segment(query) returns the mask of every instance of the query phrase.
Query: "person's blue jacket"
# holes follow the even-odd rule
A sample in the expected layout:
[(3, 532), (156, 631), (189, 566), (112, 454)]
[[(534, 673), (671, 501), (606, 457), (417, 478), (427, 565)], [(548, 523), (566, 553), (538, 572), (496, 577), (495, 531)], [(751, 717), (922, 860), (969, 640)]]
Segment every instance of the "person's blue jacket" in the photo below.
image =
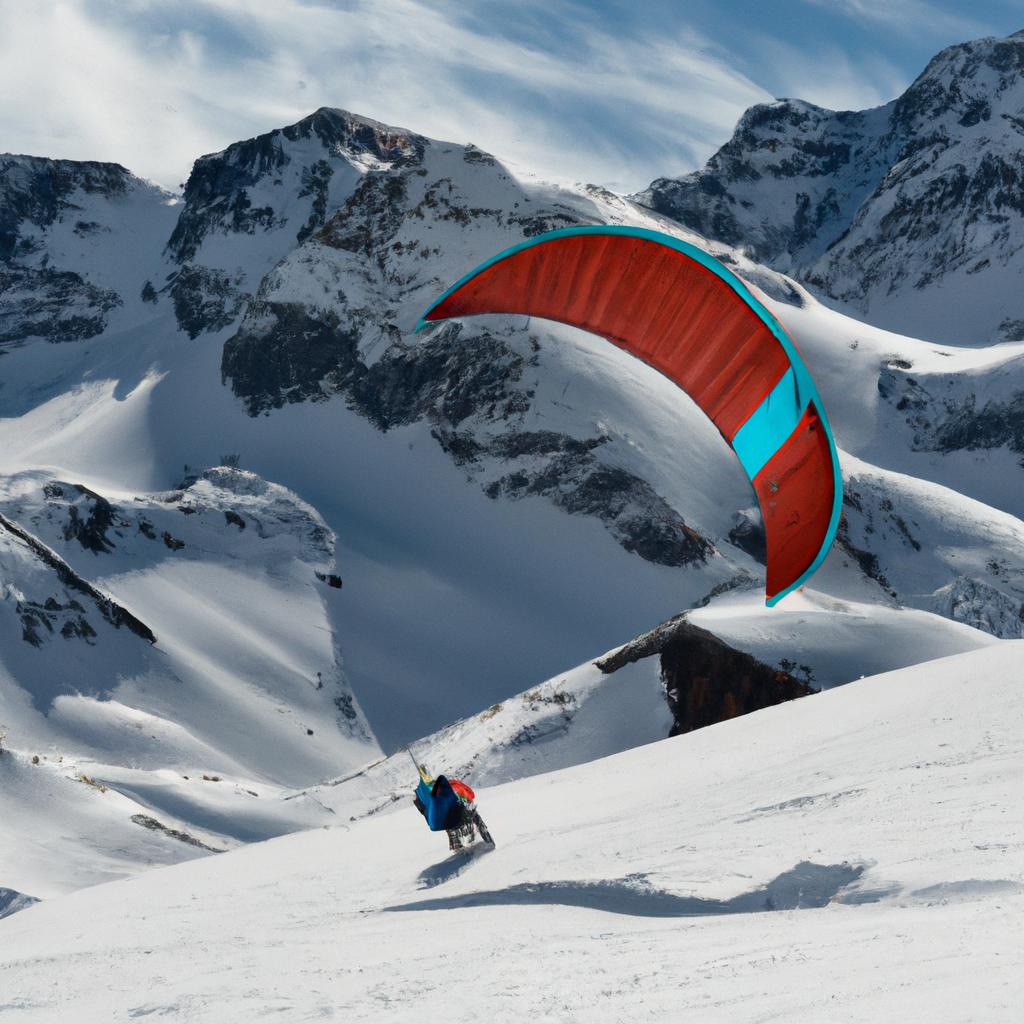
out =
[(446, 777), (442, 775), (437, 778), (432, 786), (421, 780), (416, 788), (416, 803), (431, 830), (438, 831), (458, 828), (462, 822), (463, 806), (458, 796), (452, 788)]

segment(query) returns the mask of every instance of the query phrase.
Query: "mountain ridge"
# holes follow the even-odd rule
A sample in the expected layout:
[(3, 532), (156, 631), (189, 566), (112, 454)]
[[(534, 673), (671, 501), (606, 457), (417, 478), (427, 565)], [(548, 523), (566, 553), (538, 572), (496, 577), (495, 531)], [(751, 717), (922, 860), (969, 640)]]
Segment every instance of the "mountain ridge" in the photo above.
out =
[[(1019, 336), (1014, 317), (986, 315), (984, 305), (1006, 306), (992, 299), (1018, 274), (1024, 258), (1019, 242), (1023, 209), (1015, 198), (1024, 168), (1019, 154), (1024, 96), (1024, 33), (1004, 38), (991, 37), (952, 46), (938, 53), (899, 98), (872, 110), (835, 112), (793, 99), (752, 107), (743, 115), (731, 140), (700, 170), (679, 178), (657, 178), (636, 200), (728, 245), (748, 245), (753, 256), (805, 282), (827, 299), (890, 330), (924, 334), (932, 340), (981, 342)], [(979, 292), (985, 298), (948, 311), (940, 300), (943, 287)], [(755, 210), (752, 196), (759, 190), (762, 204)]]

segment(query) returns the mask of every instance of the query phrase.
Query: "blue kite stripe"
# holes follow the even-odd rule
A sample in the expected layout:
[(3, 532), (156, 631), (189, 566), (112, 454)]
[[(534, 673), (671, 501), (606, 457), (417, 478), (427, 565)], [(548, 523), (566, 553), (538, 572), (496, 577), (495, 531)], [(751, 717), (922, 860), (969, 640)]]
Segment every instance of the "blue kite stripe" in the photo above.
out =
[(790, 437), (803, 417), (807, 403), (801, 402), (794, 370), (790, 367), (763, 401), (742, 426), (733, 439), (732, 446), (751, 481)]

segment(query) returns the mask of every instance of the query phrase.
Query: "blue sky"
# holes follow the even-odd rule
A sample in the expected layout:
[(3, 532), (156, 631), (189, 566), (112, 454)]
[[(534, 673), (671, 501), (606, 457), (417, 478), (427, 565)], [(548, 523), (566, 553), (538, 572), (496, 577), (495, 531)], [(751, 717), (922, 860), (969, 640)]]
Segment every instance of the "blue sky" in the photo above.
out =
[(682, 173), (698, 166), (724, 141), (747, 105), (790, 95), (835, 108), (863, 108), (889, 101), (905, 88), (938, 50), (957, 41), (1024, 30), (1024, 3), (1018, 0), (978, 0), (970, 5), (939, 0), (603, 0), (522, 0), (500, 3), (493, 0), (0, 0), (0, 150), (117, 162), (172, 188), (185, 179), (194, 157), (297, 119), (321, 105), (339, 106), (438, 138), (474, 142), (519, 168), (560, 180), (590, 180), (623, 192), (639, 189), (657, 175)]

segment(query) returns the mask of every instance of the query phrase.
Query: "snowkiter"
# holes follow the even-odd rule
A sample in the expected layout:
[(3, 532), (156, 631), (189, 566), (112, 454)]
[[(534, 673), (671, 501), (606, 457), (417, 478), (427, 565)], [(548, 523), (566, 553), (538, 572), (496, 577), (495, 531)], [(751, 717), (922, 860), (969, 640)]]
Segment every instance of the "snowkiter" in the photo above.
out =
[(473, 814), (475, 810), (474, 794), (471, 788), (458, 779), (450, 780), (442, 775), (429, 784), (422, 778), (417, 787), (414, 803), (433, 831), (445, 830), (448, 834), (450, 850), (459, 850), (474, 840), (474, 825)]
[(443, 775), (434, 778), (417, 762), (410, 751), (420, 776), (414, 798), (414, 804), (423, 816), (429, 828), (433, 831), (445, 830), (448, 834), (450, 850), (460, 850), (472, 843), (477, 832), (484, 841), (493, 846), (493, 841), (476, 808), (474, 790), (460, 779), (450, 779)]

